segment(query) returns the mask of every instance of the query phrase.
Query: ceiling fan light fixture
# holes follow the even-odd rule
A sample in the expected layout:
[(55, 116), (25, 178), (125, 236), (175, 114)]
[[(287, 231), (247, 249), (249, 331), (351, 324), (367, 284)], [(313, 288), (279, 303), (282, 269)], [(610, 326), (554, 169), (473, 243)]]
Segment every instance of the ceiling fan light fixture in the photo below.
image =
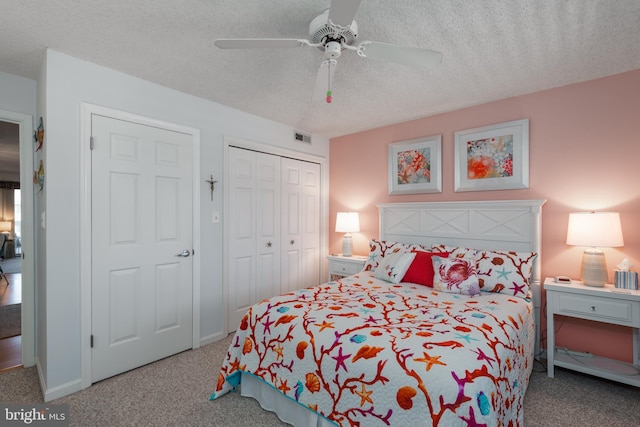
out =
[(341, 50), (341, 45), (339, 42), (335, 41), (329, 41), (325, 46), (325, 58), (328, 59), (336, 59), (340, 57), (342, 49)]
[(332, 96), (331, 81), (335, 72), (337, 61), (344, 49), (354, 51), (362, 58), (368, 58), (422, 68), (428, 68), (438, 65), (442, 60), (442, 53), (419, 48), (394, 45), (386, 43), (370, 41), (363, 41), (356, 45), (358, 26), (354, 19), (361, 0), (331, 0), (330, 8), (314, 18), (309, 25), (309, 40), (297, 39), (278, 39), (272, 38), (244, 39), (215, 39), (215, 45), (222, 49), (255, 48), (291, 48), (303, 46), (316, 47), (324, 53), (324, 58), (318, 70), (312, 98), (312, 102), (319, 102), (322, 98), (328, 103), (332, 102)]

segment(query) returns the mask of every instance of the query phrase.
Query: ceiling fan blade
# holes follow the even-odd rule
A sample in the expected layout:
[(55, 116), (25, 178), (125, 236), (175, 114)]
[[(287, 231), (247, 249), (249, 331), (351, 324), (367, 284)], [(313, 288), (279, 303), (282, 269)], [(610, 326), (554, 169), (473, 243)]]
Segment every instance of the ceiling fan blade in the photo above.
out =
[(310, 44), (307, 40), (299, 39), (289, 39), (267, 38), (260, 38), (256, 39), (217, 39), (214, 43), (218, 48), (225, 49), (259, 48), (292, 48)]
[(327, 100), (327, 93), (330, 86), (330, 82), (333, 83), (333, 77), (337, 63), (337, 61), (333, 59), (329, 59), (322, 62), (319, 68), (316, 80), (316, 82), (312, 98), (312, 102), (318, 102)]
[(443, 54), (439, 52), (418, 48), (394, 45), (378, 42), (362, 42), (359, 47), (359, 54), (361, 51), (361, 56), (374, 59), (392, 62), (416, 67), (425, 68), (436, 66), (442, 61)]
[(351, 25), (353, 21), (358, 8), (362, 0), (332, 0), (330, 5), (329, 20), (337, 26), (346, 27)]

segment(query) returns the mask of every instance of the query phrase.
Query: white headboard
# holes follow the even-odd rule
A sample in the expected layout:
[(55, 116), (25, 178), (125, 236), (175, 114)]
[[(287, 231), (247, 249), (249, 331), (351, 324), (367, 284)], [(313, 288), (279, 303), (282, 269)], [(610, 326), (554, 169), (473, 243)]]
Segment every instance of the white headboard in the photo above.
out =
[(380, 239), (390, 241), (428, 245), (441, 243), (449, 245), (491, 250), (505, 250), (523, 252), (537, 252), (538, 256), (535, 261), (532, 276), (532, 288), (534, 299), (536, 331), (535, 355), (539, 353), (540, 304), (541, 276), (541, 208), (547, 200), (503, 200), (497, 201), (431, 202), (399, 203), (378, 204), (380, 231)]

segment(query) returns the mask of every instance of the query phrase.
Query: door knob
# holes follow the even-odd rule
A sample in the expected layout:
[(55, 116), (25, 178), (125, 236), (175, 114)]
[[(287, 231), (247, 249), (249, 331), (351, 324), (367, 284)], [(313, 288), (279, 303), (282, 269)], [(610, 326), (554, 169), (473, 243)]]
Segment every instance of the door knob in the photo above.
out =
[(290, 245), (294, 245), (295, 244), (295, 240), (290, 240)]
[(180, 253), (175, 255), (177, 257), (188, 257), (190, 256), (190, 252), (187, 248)]

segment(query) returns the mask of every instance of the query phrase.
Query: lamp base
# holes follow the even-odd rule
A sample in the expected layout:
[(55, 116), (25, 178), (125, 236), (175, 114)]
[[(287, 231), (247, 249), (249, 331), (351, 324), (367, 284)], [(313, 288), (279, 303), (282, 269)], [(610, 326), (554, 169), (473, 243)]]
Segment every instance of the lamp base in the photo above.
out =
[(608, 273), (607, 271), (605, 255), (603, 251), (598, 249), (586, 249), (583, 254), (581, 276), (582, 274), (582, 281), (584, 285), (596, 287), (602, 287), (608, 282)]
[(348, 233), (347, 232), (343, 238), (342, 245), (342, 255), (346, 257), (350, 257), (353, 255), (352, 248), (352, 236)]

